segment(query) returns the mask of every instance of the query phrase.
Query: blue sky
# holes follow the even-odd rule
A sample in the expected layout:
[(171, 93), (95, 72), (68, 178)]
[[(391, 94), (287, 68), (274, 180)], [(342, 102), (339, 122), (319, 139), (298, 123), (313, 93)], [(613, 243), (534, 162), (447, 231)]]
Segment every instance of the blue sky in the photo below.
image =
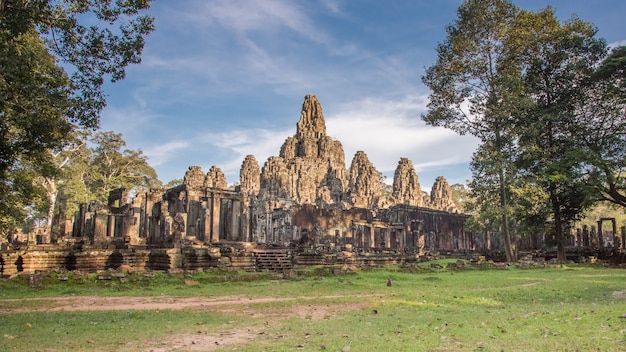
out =
[[(436, 62), (435, 46), (445, 39), (445, 27), (455, 20), (460, 0), (283, 0), (161, 0), (154, 2), (150, 11), (156, 20), (156, 30), (147, 38), (142, 64), (129, 67), (125, 81), (107, 85), (108, 105), (101, 115), (101, 130), (122, 133), (129, 149), (142, 149), (163, 182), (182, 178), (188, 166), (199, 165), (206, 172), (213, 165), (220, 167), (226, 175), (229, 184), (239, 181), (239, 169), (245, 156), (252, 153), (262, 166), (269, 156), (276, 155), (285, 139), (294, 134), (304, 96), (308, 94), (316, 95), (322, 104), (329, 136), (342, 142), (348, 168), (356, 151), (364, 150), (378, 170), (391, 178), (401, 156), (412, 160), (423, 188), (430, 189), (436, 177), (443, 174), (450, 183), (462, 183), (471, 178), (469, 162), (477, 144), (473, 137), (459, 136), (451, 131), (425, 125), (420, 118), (426, 107), (429, 91), (420, 81), (425, 69)], [(573, 14), (598, 26), (599, 35), (614, 45), (626, 43), (626, 0), (569, 0), (549, 1), (514, 1), (523, 8), (537, 10), (549, 5), (555, 8), (560, 19), (565, 20)]]

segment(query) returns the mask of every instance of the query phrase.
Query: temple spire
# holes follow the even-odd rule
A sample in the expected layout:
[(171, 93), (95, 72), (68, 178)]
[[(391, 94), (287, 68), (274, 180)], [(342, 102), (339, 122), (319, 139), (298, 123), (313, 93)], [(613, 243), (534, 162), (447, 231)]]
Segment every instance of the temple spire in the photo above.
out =
[(304, 136), (314, 136), (318, 138), (326, 135), (326, 127), (321, 105), (316, 96), (312, 95), (306, 95), (302, 108), (300, 120), (297, 124), (297, 135), (301, 137)]

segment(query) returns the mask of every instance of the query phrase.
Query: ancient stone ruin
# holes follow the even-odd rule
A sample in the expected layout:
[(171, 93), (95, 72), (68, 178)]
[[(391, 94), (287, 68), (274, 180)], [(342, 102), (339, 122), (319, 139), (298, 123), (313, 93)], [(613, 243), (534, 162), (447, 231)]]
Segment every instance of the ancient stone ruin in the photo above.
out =
[[(417, 260), (422, 256), (441, 251), (458, 252), (478, 249), (483, 243), (464, 231), (465, 215), (458, 213), (453, 201), (451, 189), (444, 177), (437, 178), (429, 195), (423, 191), (412, 163), (408, 158), (400, 158), (394, 174), (392, 192), (383, 195), (380, 174), (363, 151), (357, 151), (347, 169), (342, 144), (328, 135), (321, 105), (316, 96), (306, 95), (294, 135), (286, 138), (277, 156), (269, 157), (261, 167), (253, 155), (246, 156), (242, 163), (238, 187), (230, 188), (222, 171), (214, 165), (205, 173), (199, 166), (190, 166), (185, 174), (183, 184), (169, 189), (154, 189), (131, 199), (124, 188), (112, 191), (107, 205), (93, 204), (82, 206), (75, 218), (71, 230), (62, 235), (65, 245), (48, 245), (46, 255), (5, 251), (1, 264), (5, 273), (16, 270), (13, 264), (20, 257), (24, 268), (59, 266), (96, 270), (123, 264), (150, 269), (184, 268), (189, 269), (226, 265), (237, 267), (258, 268), (263, 265), (261, 258), (271, 251), (278, 251), (283, 263), (290, 265), (320, 263), (336, 260), (349, 253), (351, 258), (367, 262)], [(275, 264), (266, 264), (271, 269), (284, 268)]]

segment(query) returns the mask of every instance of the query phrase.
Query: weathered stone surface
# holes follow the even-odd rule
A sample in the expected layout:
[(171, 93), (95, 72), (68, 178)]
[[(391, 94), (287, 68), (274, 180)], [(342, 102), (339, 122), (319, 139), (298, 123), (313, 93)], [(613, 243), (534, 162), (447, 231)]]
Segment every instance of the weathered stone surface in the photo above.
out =
[(213, 165), (210, 169), (206, 175), (204, 182), (204, 186), (207, 187), (221, 189), (227, 189), (228, 187), (226, 179), (224, 174), (221, 169)]
[(355, 207), (372, 208), (376, 205), (381, 194), (380, 189), (380, 177), (377, 170), (369, 160), (364, 151), (357, 151), (352, 161), (350, 169), (349, 190), (352, 203)]
[[(305, 99), (296, 133), (285, 140), (279, 155), (268, 158), (261, 171), (254, 156), (248, 155), (241, 165), (240, 185), (229, 191), (224, 173), (214, 165), (205, 175), (199, 166), (191, 166), (185, 175), (183, 184), (167, 189), (157, 189), (130, 201), (126, 189), (112, 190), (107, 206), (95, 203), (80, 207), (71, 246), (55, 247), (63, 251), (53, 255), (39, 256), (49, 251), (23, 252), (17, 239), (12, 244), (16, 248), (9, 257), (4, 256), (7, 245), (0, 249), (0, 271), (7, 273), (55, 268), (96, 270), (138, 265), (151, 270), (191, 270), (229, 266), (238, 267), (261, 266), (253, 260), (238, 261), (240, 250), (259, 245), (269, 247), (289, 245), (279, 263), (291, 263), (293, 247), (313, 255), (313, 259), (299, 256), (298, 263), (321, 264), (327, 259), (322, 253), (339, 253), (344, 263), (360, 257), (359, 253), (385, 253), (374, 262), (366, 254), (368, 264), (389, 263), (402, 259), (401, 253), (413, 253), (421, 256), (437, 250), (452, 251), (476, 249), (477, 243), (484, 248), (487, 241), (477, 240), (464, 232), (465, 215), (446, 213), (455, 211), (451, 188), (442, 176), (435, 182), (430, 196), (424, 196), (411, 161), (405, 158), (400, 159), (394, 175), (393, 189), (382, 188), (380, 175), (365, 153), (359, 150), (354, 157), (350, 169), (346, 169), (344, 151), (341, 143), (326, 135), (326, 128), (321, 106), (316, 97), (308, 95)], [(86, 247), (116, 250), (85, 261), (82, 256)]]
[(455, 205), (452, 198), (452, 190), (446, 179), (442, 176), (439, 176), (435, 181), (432, 188), (431, 192), (430, 203), (430, 207), (435, 209), (442, 210), (450, 212), (459, 212)]
[(241, 167), (240, 174), (240, 191), (244, 196), (244, 200), (247, 201), (250, 196), (254, 196), (258, 195), (260, 188), (260, 169), (259, 164), (256, 159), (253, 155), (247, 155), (244, 160)]
[(326, 127), (321, 105), (316, 96), (310, 95), (306, 95), (302, 108), (300, 120), (297, 124), (297, 136), (301, 138), (310, 136), (315, 138), (319, 138), (326, 135)]
[(393, 191), (392, 195), (395, 200), (396, 204), (406, 204), (416, 206), (423, 206), (423, 194), (420, 185), (419, 180), (412, 163), (408, 158), (401, 158), (395, 171), (393, 183)]
[(279, 199), (285, 199), (289, 198), (289, 192), (288, 188), (289, 184), (289, 177), (287, 165), (282, 157), (273, 156), (268, 158), (262, 169), (260, 180), (260, 187), (259, 200), (267, 202), (270, 201), (276, 201)]
[(204, 186), (205, 176), (200, 166), (190, 166), (185, 174), (183, 183), (190, 188), (200, 188)]
[(296, 134), (287, 138), (280, 149), (279, 156), (270, 157), (262, 168), (257, 189), (256, 182), (257, 167), (256, 160), (251, 156), (245, 158), (240, 175), (242, 193), (246, 199), (252, 194), (259, 193), (254, 206), (257, 214), (266, 213), (275, 208), (284, 208), (293, 205), (315, 205), (322, 209), (349, 209), (353, 207), (374, 209), (387, 208), (396, 204), (429, 207), (443, 210), (456, 209), (446, 189), (437, 188), (431, 197), (422, 192), (419, 181), (411, 161), (406, 158), (401, 158), (396, 169), (392, 194), (384, 197), (381, 193), (381, 184), (379, 173), (363, 151), (356, 152), (349, 170), (345, 166), (345, 156), (342, 144), (326, 135), (325, 121), (320, 102), (314, 95), (307, 95), (303, 104), (300, 119), (297, 124)]
[(297, 124), (297, 131), (295, 135), (287, 138), (281, 148), (279, 157), (271, 157), (262, 169), (260, 201), (269, 201), (292, 202), (299, 205), (310, 204), (316, 204), (321, 207), (343, 207), (343, 197), (347, 184), (347, 173), (345, 167), (345, 157), (341, 143), (326, 135), (326, 127), (321, 105), (315, 96), (307, 95), (303, 104), (300, 119)]

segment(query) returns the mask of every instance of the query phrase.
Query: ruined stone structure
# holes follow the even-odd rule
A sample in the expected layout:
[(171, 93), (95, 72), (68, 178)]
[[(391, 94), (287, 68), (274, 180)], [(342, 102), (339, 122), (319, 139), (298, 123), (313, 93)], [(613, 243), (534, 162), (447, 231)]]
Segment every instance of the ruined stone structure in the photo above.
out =
[[(472, 237), (463, 230), (465, 216), (458, 213), (452, 199), (451, 188), (442, 176), (436, 180), (429, 195), (422, 191), (418, 177), (410, 160), (401, 157), (394, 175), (392, 194), (382, 194), (379, 173), (363, 151), (357, 151), (347, 169), (342, 144), (328, 136), (321, 104), (315, 96), (306, 95), (295, 135), (288, 137), (283, 144), (278, 155), (268, 158), (261, 168), (255, 157), (249, 154), (242, 163), (238, 186), (229, 189), (222, 170), (213, 165), (206, 174), (199, 166), (191, 166), (185, 174), (183, 184), (169, 189), (157, 189), (130, 199), (127, 190), (114, 190), (107, 205), (93, 203), (82, 207), (75, 217), (73, 231), (65, 236), (76, 244), (118, 251), (112, 263), (124, 263), (136, 261), (135, 265), (146, 267), (181, 267), (186, 268), (216, 265), (219, 256), (222, 266), (228, 256), (231, 266), (238, 262), (231, 247), (287, 247), (336, 253), (346, 251), (360, 254), (393, 253), (410, 258), (437, 251), (466, 251), (478, 249)], [(70, 260), (75, 266), (98, 267), (72, 262), (81, 257), (74, 253), (79, 249), (73, 248)], [(49, 262), (67, 262), (59, 258)]]

